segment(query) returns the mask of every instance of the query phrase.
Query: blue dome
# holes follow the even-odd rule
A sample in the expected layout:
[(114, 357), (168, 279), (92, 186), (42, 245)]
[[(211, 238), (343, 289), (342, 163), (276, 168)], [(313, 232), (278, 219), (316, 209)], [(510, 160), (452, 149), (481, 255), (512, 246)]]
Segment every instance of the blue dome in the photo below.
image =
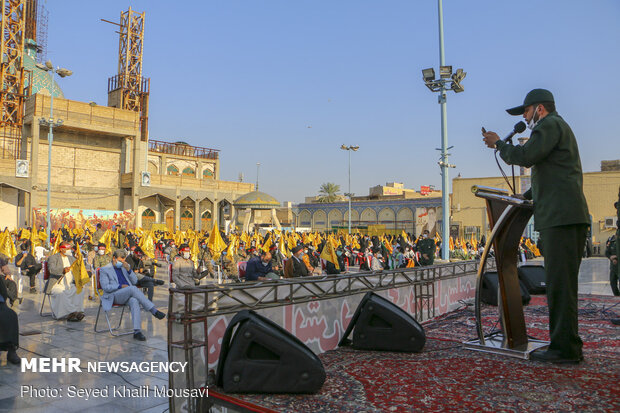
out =
[[(24, 69), (31, 72), (32, 83), (31, 94), (33, 95), (39, 93), (50, 96), (50, 91), (53, 91), (53, 96), (56, 97), (64, 98), (64, 94), (57, 83), (54, 80), (53, 87), (51, 82), (50, 73), (35, 66), (36, 62), (37, 44), (31, 39), (27, 39), (24, 52), (23, 63)], [(29, 80), (26, 74), (25, 86), (28, 86)]]

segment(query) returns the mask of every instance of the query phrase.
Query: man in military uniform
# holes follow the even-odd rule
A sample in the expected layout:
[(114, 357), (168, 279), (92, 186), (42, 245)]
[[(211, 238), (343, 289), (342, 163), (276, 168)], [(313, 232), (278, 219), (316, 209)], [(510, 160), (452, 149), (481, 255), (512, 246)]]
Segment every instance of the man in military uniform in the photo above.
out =
[(106, 254), (106, 245), (103, 243), (99, 243), (97, 248), (97, 252), (96, 255), (93, 260), (93, 269), (96, 269), (104, 266), (108, 264), (112, 261), (112, 258), (110, 254)]
[(605, 255), (610, 261), (610, 282), (612, 291), (615, 296), (620, 296), (619, 282), (618, 273), (618, 266), (617, 243), (617, 235), (613, 234), (607, 241)]
[(213, 259), (211, 254), (206, 244), (203, 239), (200, 245), (200, 250), (197, 257), (198, 261), (198, 266), (203, 272), (205, 268), (211, 277), (215, 277), (215, 273), (213, 263)]
[(284, 258), (275, 244), (270, 247), (270, 252), (272, 256), (271, 263), (273, 272), (282, 277), (284, 276), (284, 268), (283, 264)]
[(172, 269), (172, 280), (178, 288), (192, 288), (200, 284), (200, 280), (206, 276), (207, 271), (200, 273), (195, 268), (194, 263), (191, 259), (191, 254), (189, 244), (181, 244), (179, 250), (180, 254), (174, 262)]
[(420, 264), (423, 266), (432, 265), (434, 262), (436, 246), (434, 239), (429, 237), (429, 230), (424, 230), (422, 235), (422, 239), (418, 241), (418, 249), (421, 255)]
[(497, 149), (503, 160), (510, 164), (532, 168), (531, 178), (532, 186), (522, 197), (533, 200), (535, 229), (539, 231), (544, 242), (544, 255), (549, 313), (550, 345), (547, 350), (533, 352), (529, 357), (534, 360), (557, 363), (578, 363), (583, 360), (582, 349), (583, 344), (578, 333), (578, 317), (577, 310), (578, 274), (585, 243), (589, 214), (583, 190), (583, 179), (581, 163), (576, 139), (570, 127), (556, 112), (552, 93), (544, 89), (534, 89), (527, 94), (522, 105), (506, 110), (510, 115), (522, 115), (532, 132), (529, 140), (523, 145), (515, 146), (503, 141), (493, 132), (483, 132), (484, 141), (488, 147)]

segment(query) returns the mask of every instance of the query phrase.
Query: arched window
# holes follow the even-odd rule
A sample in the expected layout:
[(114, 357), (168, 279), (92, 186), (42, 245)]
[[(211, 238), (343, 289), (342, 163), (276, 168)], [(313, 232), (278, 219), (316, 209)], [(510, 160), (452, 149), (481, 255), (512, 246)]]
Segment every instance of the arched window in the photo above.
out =
[(203, 172), (203, 178), (213, 178), (213, 171), (209, 170), (211, 169), (206, 168)]
[(201, 218), (201, 229), (204, 230), (211, 230), (211, 226), (212, 216), (211, 212), (207, 210), (202, 213)]
[(142, 225), (141, 225), (143, 228), (148, 230), (152, 228), (152, 226), (155, 221), (155, 213), (149, 208), (147, 208), (142, 214)]
[(172, 164), (167, 167), (167, 173), (170, 175), (179, 175), (179, 171), (177, 167), (174, 165)]
[(186, 218), (193, 218), (193, 215), (191, 211), (189, 210), (185, 210), (181, 215), (181, 219)]
[(185, 231), (190, 228), (193, 228), (193, 215), (191, 211), (189, 210), (185, 210), (181, 213), (180, 220), (180, 229), (181, 231)]
[(187, 168), (183, 169), (182, 174), (184, 176), (195, 176), (195, 170), (190, 167), (185, 167)]

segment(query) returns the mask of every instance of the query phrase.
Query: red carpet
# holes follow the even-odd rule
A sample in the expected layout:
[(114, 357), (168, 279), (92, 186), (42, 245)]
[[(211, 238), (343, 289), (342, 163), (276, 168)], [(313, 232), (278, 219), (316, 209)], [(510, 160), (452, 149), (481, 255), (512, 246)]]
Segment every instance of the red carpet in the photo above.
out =
[[(464, 349), (460, 343), (475, 336), (475, 321), (471, 308), (447, 314), (426, 324), (427, 342), (423, 352), (415, 354), (359, 351), (347, 348), (340, 348), (320, 355), (327, 372), (327, 380), (319, 393), (314, 395), (233, 395), (250, 403), (283, 412), (375, 412), (382, 411), (399, 412), (422, 411), (537, 411), (611, 411), (620, 412), (620, 327), (611, 324), (608, 319), (620, 317), (620, 305), (610, 308), (620, 301), (615, 297), (583, 296), (579, 300), (580, 334), (585, 344), (584, 353), (585, 361), (578, 365), (554, 365), (485, 354)], [(528, 333), (538, 339), (548, 339), (546, 301), (543, 296), (534, 296), (525, 311)], [(490, 333), (498, 316), (496, 307), (484, 307), (483, 317)]]

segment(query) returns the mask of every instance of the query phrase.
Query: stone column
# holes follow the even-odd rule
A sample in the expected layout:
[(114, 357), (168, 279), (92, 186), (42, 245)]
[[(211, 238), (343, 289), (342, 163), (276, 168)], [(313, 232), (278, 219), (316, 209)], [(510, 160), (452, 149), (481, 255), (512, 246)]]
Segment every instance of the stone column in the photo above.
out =
[(282, 230), (281, 225), (277, 217), (277, 216), (275, 208), (272, 208), (271, 210), (272, 224), (274, 224), (278, 230)]
[(246, 214), (244, 218), (243, 228), (243, 232), (249, 232), (250, 221), (252, 216), (252, 212), (253, 212), (251, 209), (249, 210), (246, 209)]
[(215, 197), (212, 202), (212, 226), (219, 229), (219, 201)]
[(180, 228), (180, 207), (181, 205), (180, 196), (178, 193), (178, 188), (177, 191), (177, 195), (175, 199), (175, 211), (174, 222), (175, 222), (174, 226), (174, 231), (175, 231)]
[(194, 213), (194, 230), (197, 232), (201, 230), (201, 225), (200, 204), (200, 199), (194, 199), (195, 204)]

